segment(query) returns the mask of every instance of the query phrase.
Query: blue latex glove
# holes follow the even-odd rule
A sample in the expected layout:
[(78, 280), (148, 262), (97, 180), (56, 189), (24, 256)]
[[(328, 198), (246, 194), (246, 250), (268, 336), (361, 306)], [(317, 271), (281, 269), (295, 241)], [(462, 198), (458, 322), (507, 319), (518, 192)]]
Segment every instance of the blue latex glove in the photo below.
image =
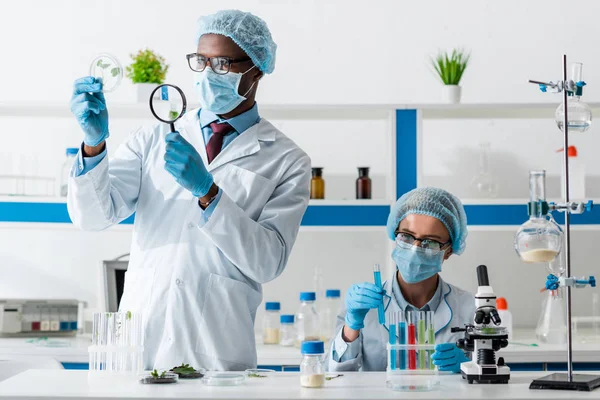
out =
[(351, 286), (348, 291), (345, 298), (345, 305), (347, 310), (345, 319), (345, 323), (350, 329), (357, 330), (364, 328), (364, 320), (370, 309), (376, 308), (383, 303), (384, 290), (371, 283), (365, 282), (366, 283), (356, 284)]
[(165, 170), (171, 174), (179, 184), (191, 192), (196, 197), (202, 197), (206, 195), (214, 182), (213, 177), (207, 170), (201, 157), (194, 147), (181, 136), (178, 131), (167, 133), (166, 140), (166, 152), (164, 157), (165, 163)]
[(458, 348), (455, 343), (442, 343), (436, 345), (434, 354), (431, 357), (435, 366), (437, 366), (439, 371), (450, 371), (456, 373), (460, 373), (460, 364), (467, 361), (470, 361), (465, 354), (464, 351)]
[(84, 143), (89, 146), (97, 146), (103, 142), (109, 136), (108, 125), (108, 115), (105, 98), (102, 92), (102, 83), (100, 79), (89, 76), (83, 78), (77, 79), (74, 84), (70, 107), (79, 124), (84, 132)]

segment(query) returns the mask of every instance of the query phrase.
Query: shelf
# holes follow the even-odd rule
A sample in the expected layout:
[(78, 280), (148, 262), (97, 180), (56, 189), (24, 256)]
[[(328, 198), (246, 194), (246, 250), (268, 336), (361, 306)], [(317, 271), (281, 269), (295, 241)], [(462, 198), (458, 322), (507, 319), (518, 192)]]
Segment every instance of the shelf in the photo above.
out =
[[(553, 115), (554, 111), (560, 102), (560, 98), (556, 97), (556, 102), (540, 103), (489, 103), (467, 104), (438, 104), (434, 103), (406, 104), (267, 104), (259, 103), (259, 109), (262, 116), (272, 119), (383, 119), (390, 117), (392, 111), (416, 109), (422, 110), (423, 119), (470, 118), (548, 118)], [(15, 117), (72, 117), (68, 103), (0, 103), (0, 116)], [(108, 108), (110, 117), (123, 118), (153, 118), (146, 103), (113, 103), (109, 101)], [(587, 103), (592, 109), (600, 110), (600, 103)], [(189, 104), (188, 110), (197, 108), (198, 104)]]

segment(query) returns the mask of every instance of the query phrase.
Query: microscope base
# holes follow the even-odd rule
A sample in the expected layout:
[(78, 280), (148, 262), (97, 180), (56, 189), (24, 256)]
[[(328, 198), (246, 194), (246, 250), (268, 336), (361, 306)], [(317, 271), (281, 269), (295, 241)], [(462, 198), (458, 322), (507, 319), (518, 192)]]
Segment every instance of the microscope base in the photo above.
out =
[(570, 383), (566, 373), (556, 373), (534, 380), (530, 385), (529, 389), (567, 390), (586, 391), (592, 391), (600, 386), (600, 376), (596, 375), (572, 374), (573, 379)]
[[(470, 384), (474, 383), (491, 384), (507, 384), (510, 379), (510, 370), (506, 365), (496, 366), (481, 366), (472, 361), (461, 364), (461, 372), (462, 378), (466, 380)], [(487, 369), (493, 370), (495, 371), (486, 371)]]

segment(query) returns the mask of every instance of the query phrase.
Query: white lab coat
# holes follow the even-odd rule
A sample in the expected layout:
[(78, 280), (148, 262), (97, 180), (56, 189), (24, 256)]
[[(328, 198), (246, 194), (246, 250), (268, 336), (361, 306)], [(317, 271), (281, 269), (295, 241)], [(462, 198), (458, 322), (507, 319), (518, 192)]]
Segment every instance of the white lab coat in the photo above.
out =
[[(171, 368), (184, 362), (197, 367), (225, 370), (242, 370), (257, 366), (254, 325), (256, 311), (262, 300), (261, 284), (275, 279), (284, 269), (296, 238), (301, 220), (308, 204), (311, 164), (309, 157), (293, 142), (266, 120), (261, 121), (242, 133), (219, 154), (207, 168), (223, 193), (210, 219), (204, 224), (197, 200), (164, 169), (165, 137), (170, 130), (167, 124), (137, 130), (118, 149), (110, 161), (106, 158), (92, 170), (69, 181), (68, 210), (73, 223), (84, 230), (102, 230), (123, 220), (136, 211), (131, 252), (120, 309), (143, 312), (145, 323), (145, 368)], [(207, 156), (196, 109), (176, 123), (176, 130), (196, 148), (207, 166)]]
[[(334, 343), (339, 343), (341, 348), (336, 351), (345, 350), (343, 340), (340, 336), (340, 332), (344, 325), (346, 311), (344, 308), (338, 316), (336, 334), (330, 345), (327, 361), (327, 366), (330, 371), (385, 371), (387, 366), (387, 351), (386, 347), (389, 340), (388, 325), (384, 326), (379, 324), (377, 309), (369, 310), (364, 322), (365, 327), (360, 331), (359, 342), (359, 352), (358, 357), (346, 361), (338, 362), (333, 358), (333, 351)], [(464, 337), (464, 332), (454, 333), (450, 332), (452, 327), (459, 327), (464, 328), (465, 324), (472, 323), (475, 310), (475, 301), (473, 295), (457, 287), (447, 283), (439, 276), (439, 283), (442, 287), (442, 299), (438, 307), (434, 312), (434, 323), (436, 343), (456, 342), (459, 338)], [(391, 281), (387, 281), (384, 285), (384, 289), (392, 298), (387, 307), (386, 313), (404, 311), (400, 309), (391, 287)], [(396, 279), (395, 272), (392, 279)]]

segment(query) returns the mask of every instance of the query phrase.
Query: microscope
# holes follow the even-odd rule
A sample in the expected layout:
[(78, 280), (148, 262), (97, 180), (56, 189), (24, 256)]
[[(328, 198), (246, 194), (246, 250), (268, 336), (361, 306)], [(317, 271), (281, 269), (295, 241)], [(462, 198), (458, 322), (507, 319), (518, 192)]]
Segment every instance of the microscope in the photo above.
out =
[(487, 268), (484, 264), (477, 267), (478, 289), (475, 297), (476, 309), (474, 317), (474, 324), (469, 324), (462, 328), (453, 327), (451, 332), (465, 332), (465, 337), (458, 340), (456, 344), (458, 348), (471, 352), (472, 360), (461, 364), (461, 375), (470, 385), (474, 382), (481, 383), (508, 383), (510, 376), (510, 368), (506, 366), (501, 356), (496, 363), (496, 352), (508, 346), (508, 333), (506, 328), (498, 326), (501, 322), (496, 306), (496, 296), (489, 282)]

